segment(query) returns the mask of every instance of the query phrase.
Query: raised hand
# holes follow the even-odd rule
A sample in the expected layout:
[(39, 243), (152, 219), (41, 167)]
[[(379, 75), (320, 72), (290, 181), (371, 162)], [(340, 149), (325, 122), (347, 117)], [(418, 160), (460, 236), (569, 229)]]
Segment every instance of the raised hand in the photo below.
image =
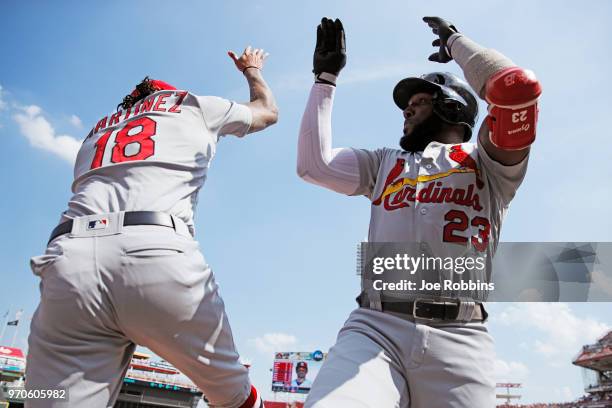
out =
[(317, 28), (317, 40), (313, 58), (313, 71), (317, 76), (322, 73), (328, 73), (337, 76), (342, 69), (346, 64), (346, 50), (345, 35), (342, 23), (339, 19), (333, 20), (327, 18), (323, 18)]
[(450, 49), (447, 45), (448, 40), (451, 35), (458, 32), (458, 31), (453, 24), (439, 17), (423, 17), (423, 21), (427, 23), (432, 30), (434, 34), (440, 37), (432, 42), (432, 46), (439, 48), (438, 51), (430, 55), (428, 59), (431, 61), (442, 63), (446, 63), (453, 59), (450, 53)]
[(249, 68), (256, 68), (260, 70), (263, 68), (264, 62), (269, 54), (265, 53), (263, 49), (254, 49), (250, 46), (248, 46), (239, 57), (232, 51), (228, 51), (228, 56), (232, 59), (236, 66), (238, 70), (244, 73), (245, 70)]

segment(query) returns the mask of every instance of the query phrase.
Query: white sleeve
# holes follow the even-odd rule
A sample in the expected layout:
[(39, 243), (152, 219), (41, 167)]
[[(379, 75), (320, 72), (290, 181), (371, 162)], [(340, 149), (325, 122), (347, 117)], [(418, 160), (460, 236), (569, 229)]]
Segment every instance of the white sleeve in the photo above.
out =
[(213, 132), (221, 136), (231, 134), (240, 137), (246, 135), (250, 127), (252, 120), (252, 115), (251, 111), (247, 106), (215, 96), (198, 96), (198, 100), (204, 120), (208, 128)]
[(301, 123), (298, 142), (297, 172), (300, 177), (306, 181), (332, 190), (343, 194), (352, 195), (356, 193), (360, 186), (359, 166), (355, 152), (350, 148), (340, 148), (332, 149), (331, 122), (331, 116), (335, 87), (324, 84), (314, 84)]

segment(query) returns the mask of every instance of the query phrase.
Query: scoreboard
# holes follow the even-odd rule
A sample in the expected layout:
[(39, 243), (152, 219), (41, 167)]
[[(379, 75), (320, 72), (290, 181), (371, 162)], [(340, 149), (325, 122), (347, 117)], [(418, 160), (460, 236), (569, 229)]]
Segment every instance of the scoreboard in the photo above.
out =
[(317, 350), (313, 352), (277, 352), (274, 359), (272, 371), (272, 392), (278, 392), (306, 394), (310, 391), (312, 383), (316, 377), (326, 356), (323, 352)]

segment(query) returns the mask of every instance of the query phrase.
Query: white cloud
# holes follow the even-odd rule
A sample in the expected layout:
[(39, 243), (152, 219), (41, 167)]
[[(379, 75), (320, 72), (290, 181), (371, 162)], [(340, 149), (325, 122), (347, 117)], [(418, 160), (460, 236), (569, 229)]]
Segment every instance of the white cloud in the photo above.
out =
[(48, 151), (56, 155), (72, 164), (74, 162), (81, 143), (76, 139), (68, 135), (57, 135), (53, 127), (42, 115), (42, 109), (34, 104), (26, 107), (18, 107), (18, 113), (13, 114), (13, 118), (19, 126), (21, 134), (27, 138), (32, 146)]
[(280, 351), (289, 351), (295, 347), (297, 343), (296, 337), (292, 335), (284, 333), (267, 333), (262, 336), (249, 340), (249, 343), (253, 344), (260, 353), (268, 354)]
[(1, 85), (0, 86), (0, 111), (5, 109), (7, 105), (5, 101), (3, 99), (3, 89)]
[(605, 324), (592, 318), (581, 318), (575, 315), (567, 303), (524, 303), (510, 306), (497, 315), (494, 322), (504, 325), (528, 329), (538, 338), (530, 344), (536, 352), (550, 359), (551, 365), (565, 365), (569, 356), (573, 357), (577, 355), (583, 345), (594, 342), (608, 331), (609, 327)]
[(556, 402), (566, 402), (575, 400), (581, 394), (576, 395), (569, 386), (560, 386), (552, 388), (552, 392), (551, 399), (548, 401), (552, 400)]
[(568, 401), (573, 399), (574, 397), (572, 390), (567, 386), (565, 386), (561, 388), (561, 395), (564, 400)]
[[(6, 109), (7, 105), (7, 104), (3, 97), (3, 89), (1, 85), (0, 86), (0, 112), (1, 112)], [(2, 123), (0, 123), (0, 130), (3, 126)]]
[(82, 129), (83, 127), (83, 125), (81, 119), (77, 116), (73, 114), (73, 115), (70, 116), (69, 120), (72, 125), (76, 128), (78, 129)]
[(498, 358), (494, 362), (494, 379), (498, 382), (519, 382), (523, 381), (528, 377), (529, 371), (528, 367), (524, 364), (520, 362), (510, 361), (508, 362)]

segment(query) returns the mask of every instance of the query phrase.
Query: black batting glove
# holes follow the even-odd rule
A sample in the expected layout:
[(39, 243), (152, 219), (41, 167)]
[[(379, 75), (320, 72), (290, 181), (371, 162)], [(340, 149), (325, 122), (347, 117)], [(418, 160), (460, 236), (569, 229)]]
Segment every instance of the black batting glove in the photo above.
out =
[[(323, 18), (317, 28), (317, 40), (313, 58), (313, 72), (319, 80), (322, 73), (328, 73), (337, 76), (346, 64), (346, 54), (345, 35), (342, 23), (339, 19), (333, 20), (327, 18)], [(330, 82), (324, 78), (322, 82)]]
[(459, 33), (455, 26), (451, 23), (439, 17), (423, 17), (423, 21), (427, 23), (432, 30), (434, 34), (440, 37), (432, 42), (432, 46), (439, 47), (438, 51), (430, 55), (428, 59), (431, 61), (442, 63), (447, 63), (453, 59), (450, 53), (450, 49), (447, 45), (448, 40), (453, 33)]

